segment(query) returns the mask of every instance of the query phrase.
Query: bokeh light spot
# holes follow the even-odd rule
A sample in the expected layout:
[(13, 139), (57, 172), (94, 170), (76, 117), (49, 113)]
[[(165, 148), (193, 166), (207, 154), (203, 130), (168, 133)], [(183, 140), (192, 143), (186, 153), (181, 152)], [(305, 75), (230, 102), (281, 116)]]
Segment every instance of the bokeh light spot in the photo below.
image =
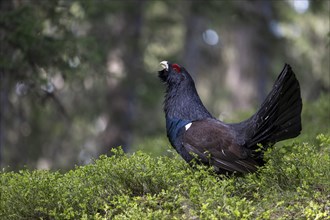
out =
[(207, 29), (207, 30), (203, 32), (202, 36), (205, 43), (212, 46), (217, 45), (219, 41), (219, 37), (216, 31), (211, 29)]

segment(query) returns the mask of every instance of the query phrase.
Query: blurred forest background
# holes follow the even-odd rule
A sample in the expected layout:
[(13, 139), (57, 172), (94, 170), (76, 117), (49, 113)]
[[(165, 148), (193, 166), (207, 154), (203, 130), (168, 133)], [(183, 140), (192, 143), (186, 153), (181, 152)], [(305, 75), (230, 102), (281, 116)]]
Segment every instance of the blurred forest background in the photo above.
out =
[[(330, 0), (239, 0), (227, 1), (177, 0), (173, 1), (149, 0), (50, 0), (1, 0), (0, 5), (0, 27), (1, 49), (0, 63), (1, 107), (0, 154), (1, 166), (16, 170), (23, 167), (51, 169), (68, 169), (74, 166), (89, 163), (91, 159), (108, 152), (112, 147), (123, 146), (125, 151), (132, 152), (141, 149), (159, 155), (166, 154), (169, 145), (166, 139), (164, 117), (162, 109), (164, 89), (157, 76), (160, 61), (167, 60), (184, 65), (195, 79), (200, 96), (209, 110), (216, 116), (225, 121), (239, 121), (251, 115), (268, 93), (285, 63), (289, 63), (293, 68), (301, 84), (303, 101), (309, 103), (330, 92), (330, 35), (329, 28)], [(322, 124), (329, 127), (329, 120)]]

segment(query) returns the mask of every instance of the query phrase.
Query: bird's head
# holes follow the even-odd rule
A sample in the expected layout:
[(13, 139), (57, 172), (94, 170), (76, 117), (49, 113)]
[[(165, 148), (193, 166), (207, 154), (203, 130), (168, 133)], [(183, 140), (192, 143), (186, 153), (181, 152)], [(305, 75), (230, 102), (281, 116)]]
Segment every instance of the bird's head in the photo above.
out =
[(191, 121), (206, 118), (214, 118), (207, 110), (200, 99), (195, 86), (193, 79), (185, 68), (177, 64), (173, 64), (167, 61), (162, 61), (160, 64), (162, 70), (159, 71), (159, 78), (163, 81), (166, 86), (166, 91), (164, 105), (164, 109), (167, 119), (173, 120), (178, 119), (182, 120)]
[(168, 85), (172, 84), (179, 84), (183, 81), (188, 80), (186, 79), (190, 80), (191, 78), (189, 74), (185, 69), (185, 68), (179, 65), (174, 63), (175, 64), (170, 63), (167, 61), (162, 61), (160, 64), (161, 68), (162, 68), (159, 72), (159, 77), (162, 81)]

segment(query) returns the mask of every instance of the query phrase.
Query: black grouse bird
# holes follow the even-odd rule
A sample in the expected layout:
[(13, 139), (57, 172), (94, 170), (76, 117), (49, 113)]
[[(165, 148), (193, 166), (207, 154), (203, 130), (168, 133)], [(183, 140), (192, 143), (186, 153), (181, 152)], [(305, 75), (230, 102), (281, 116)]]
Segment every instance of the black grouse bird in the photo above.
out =
[(194, 82), (192, 78), (185, 68), (176, 64), (172, 64), (164, 60), (160, 64), (164, 70), (159, 71), (159, 77), (166, 85), (166, 91), (164, 107), (166, 122), (167, 135), (171, 144), (184, 159), (189, 162), (197, 156), (202, 163), (214, 166), (217, 173), (230, 173), (234, 172), (243, 174), (256, 171), (258, 166), (264, 165), (263, 153), (267, 148), (282, 140), (292, 138), (298, 136), (302, 128), (301, 123), (301, 117), (302, 103), (299, 84), (290, 66), (286, 64), (284, 68), (276, 81), (272, 90), (257, 112), (250, 118), (242, 122), (228, 124), (218, 120), (212, 116), (203, 104), (196, 90)]

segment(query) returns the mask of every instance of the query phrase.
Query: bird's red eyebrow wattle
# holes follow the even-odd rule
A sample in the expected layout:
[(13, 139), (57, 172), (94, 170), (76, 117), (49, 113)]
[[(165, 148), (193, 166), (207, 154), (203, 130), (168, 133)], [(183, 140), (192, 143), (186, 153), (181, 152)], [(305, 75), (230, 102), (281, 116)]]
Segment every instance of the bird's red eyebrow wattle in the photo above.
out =
[(178, 73), (182, 72), (181, 71), (181, 67), (177, 64), (172, 64), (172, 68)]

